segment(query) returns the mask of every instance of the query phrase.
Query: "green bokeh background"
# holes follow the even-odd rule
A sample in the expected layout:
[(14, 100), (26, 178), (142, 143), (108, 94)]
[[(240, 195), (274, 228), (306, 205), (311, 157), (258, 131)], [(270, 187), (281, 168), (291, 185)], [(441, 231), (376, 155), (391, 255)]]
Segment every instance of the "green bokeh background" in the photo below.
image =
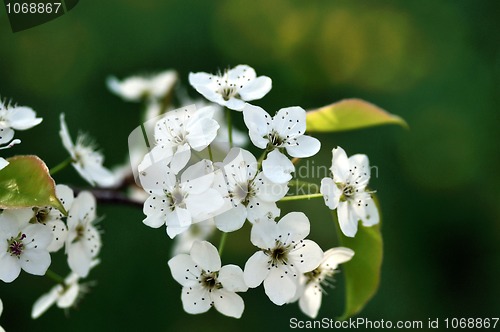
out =
[[(13, 35), (2, 5), (0, 12), (0, 95), (34, 108), (45, 120), (37, 128), (16, 134), (24, 143), (1, 155), (37, 153), (51, 167), (67, 157), (58, 136), (58, 115), (64, 112), (73, 137), (79, 129), (90, 133), (104, 150), (108, 167), (125, 161), (128, 135), (140, 122), (139, 105), (124, 102), (107, 91), (104, 79), (112, 74), (121, 78), (132, 74), (175, 68), (185, 86), (189, 71), (213, 72), (245, 62), (273, 79), (273, 90), (257, 104), (272, 112), (284, 106), (299, 105), (309, 110), (347, 97), (360, 97), (408, 120), (411, 130), (388, 126), (330, 135), (318, 135), (324, 144), (314, 163), (329, 165), (331, 147), (341, 145), (349, 154), (366, 153), (379, 172), (370, 183), (376, 189), (382, 205), (385, 252), (380, 290), (359, 316), (375, 320), (421, 320), (427, 323), (428, 318), (499, 317), (500, 227), (498, 100), (500, 64), (498, 15), (500, 8), (498, 1), (313, 1), (257, 0), (251, 1), (112, 0), (99, 2), (81, 1), (70, 13), (43, 25)], [(167, 264), (171, 242), (162, 231), (143, 226), (140, 208), (99, 206), (98, 211), (104, 216), (102, 263), (90, 276), (98, 285), (67, 318), (61, 310), (53, 308), (36, 321), (30, 319), (31, 304), (51, 287), (50, 281), (23, 273), (13, 284), (0, 284), (0, 295), (5, 307), (0, 323), (8, 331), (111, 331), (246, 330), (287, 330), (291, 316), (307, 320), (295, 304), (278, 307), (269, 302), (261, 287), (243, 295), (247, 307), (242, 320), (229, 319), (212, 310), (208, 314), (192, 316), (182, 312), (179, 286), (172, 280)], [(325, 249), (336, 244), (335, 232), (324, 204), (318, 200), (299, 204), (283, 203), (283, 212), (298, 208), (307, 212), (312, 224), (312, 237)], [(254, 250), (248, 241), (248, 228), (229, 236), (222, 262), (242, 265)], [(319, 317), (337, 317), (343, 309), (342, 275), (324, 301)], [(85, 185), (70, 168), (56, 176), (57, 182)], [(53, 269), (65, 273), (64, 257), (54, 256)], [(197, 93), (187, 86), (191, 97)]]

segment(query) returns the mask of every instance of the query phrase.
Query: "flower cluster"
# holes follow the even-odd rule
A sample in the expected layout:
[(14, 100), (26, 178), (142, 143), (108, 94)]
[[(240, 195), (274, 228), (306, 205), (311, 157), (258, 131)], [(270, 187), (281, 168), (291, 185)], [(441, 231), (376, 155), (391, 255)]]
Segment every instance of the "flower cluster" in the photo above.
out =
[[(295, 172), (294, 162), (315, 155), (322, 147), (319, 140), (306, 134), (306, 111), (298, 106), (282, 108), (273, 116), (260, 107), (248, 103), (263, 97), (271, 88), (271, 79), (265, 76), (258, 77), (252, 67), (240, 65), (219, 75), (203, 73), (191, 73), (188, 78), (191, 85), (213, 105), (203, 102), (203, 107), (183, 106), (165, 113), (159, 112), (142, 128), (150, 133), (144, 136), (148, 150), (136, 167), (140, 184), (148, 194), (143, 207), (145, 225), (155, 228), (165, 225), (168, 236), (176, 240), (175, 255), (168, 263), (173, 277), (182, 287), (181, 299), (186, 313), (197, 314), (205, 312), (213, 306), (224, 315), (240, 318), (244, 310), (243, 298), (235, 292), (245, 292), (262, 284), (269, 299), (278, 306), (298, 301), (302, 312), (311, 317), (316, 317), (320, 308), (323, 288), (329, 286), (339, 264), (349, 261), (355, 253), (350, 249), (339, 247), (324, 252), (317, 243), (307, 238), (310, 232), (310, 220), (303, 212), (290, 212), (282, 217), (278, 202), (285, 199)], [(343, 151), (339, 148), (334, 151), (332, 178), (322, 180), (321, 191), (329, 208), (338, 208), (340, 224), (345, 235), (353, 236), (352, 230), (360, 219), (366, 227), (378, 221), (376, 208), (366, 187), (369, 176), (368, 159), (359, 155), (342, 159), (334, 152)], [(247, 259), (244, 269), (234, 265), (222, 266), (220, 257), (227, 233), (240, 230), (247, 220), (251, 228), (250, 241), (258, 250)], [(214, 110), (226, 107), (226, 121), (231, 119), (231, 112), (240, 111), (250, 139), (255, 147), (264, 151), (257, 159), (249, 149), (232, 145), (232, 123), (214, 118)], [(228, 144), (216, 156), (211, 147), (219, 146), (222, 127), (227, 133)], [(207, 240), (216, 228), (222, 232), (219, 250)], [(164, 110), (172, 108), (163, 106)]]
[[(7, 206), (0, 210), (0, 280), (6, 283), (10, 283), (17, 279), (22, 270), (29, 274), (49, 277), (58, 283), (48, 294), (41, 297), (35, 304), (32, 315), (36, 319), (54, 303), (63, 308), (72, 307), (86, 288), (78, 281), (88, 276), (90, 269), (96, 264), (96, 260), (101, 248), (101, 237), (96, 225), (96, 200), (90, 192), (82, 191), (75, 197), (73, 190), (66, 185), (60, 184), (55, 187), (55, 195), (60, 204), (60, 210), (50, 206), (26, 206), (14, 208)], [(61, 115), (61, 136), (64, 145), (72, 155), (70, 161), (82, 176), (89, 182), (104, 184), (110, 181), (114, 176), (102, 167), (102, 156), (83, 143), (83, 138), (77, 139), (77, 144), (73, 146), (67, 130), (63, 115)], [(7, 105), (0, 101), (0, 144), (8, 144), (7, 147), (17, 144), (20, 140), (13, 140), (14, 130), (24, 130), (37, 125), (42, 121), (31, 108)], [(55, 252), (64, 252), (71, 272), (65, 280), (49, 269), (51, 257)], [(9, 163), (0, 157), (0, 168), (4, 168)], [(63, 167), (57, 166), (50, 172), (53, 174)]]

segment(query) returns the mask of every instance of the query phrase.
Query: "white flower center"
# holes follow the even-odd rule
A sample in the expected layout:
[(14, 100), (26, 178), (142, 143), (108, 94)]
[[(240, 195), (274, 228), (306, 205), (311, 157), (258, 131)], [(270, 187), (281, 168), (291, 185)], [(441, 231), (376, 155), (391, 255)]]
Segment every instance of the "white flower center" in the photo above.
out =
[(10, 240), (7, 240), (8, 244), (7, 252), (12, 256), (14, 256), (19, 257), (22, 253), (25, 247), (23, 241), (26, 237), (26, 235), (22, 233), (19, 233), (17, 237), (13, 237), (12, 236)]
[(171, 192), (166, 191), (165, 193), (170, 204), (169, 204), (171, 209), (174, 210), (176, 206), (177, 207), (185, 209), (186, 208), (186, 204), (185, 199), (187, 198), (188, 194), (183, 191), (182, 190), (177, 184)]
[(276, 244), (274, 248), (265, 250), (264, 251), (265, 254), (270, 257), (270, 261), (271, 267), (277, 267), (280, 265), (286, 265), (288, 260), (288, 255), (290, 251), (291, 246), (283, 244), (281, 241), (276, 241)]

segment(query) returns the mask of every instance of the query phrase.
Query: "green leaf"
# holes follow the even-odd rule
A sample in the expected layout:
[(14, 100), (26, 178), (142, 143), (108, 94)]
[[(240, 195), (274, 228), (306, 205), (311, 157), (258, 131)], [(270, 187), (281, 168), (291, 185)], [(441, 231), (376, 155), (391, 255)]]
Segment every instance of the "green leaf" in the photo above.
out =
[(306, 116), (307, 132), (336, 132), (357, 129), (374, 126), (389, 124), (396, 124), (408, 128), (407, 123), (400, 117), (387, 112), (375, 105), (360, 99), (346, 99), (315, 110), (308, 111)]
[(343, 274), (345, 279), (346, 293), (345, 309), (343, 314), (339, 319), (344, 320), (360, 312), (378, 290), (380, 279), (380, 273), (383, 256), (383, 245), (382, 236), (380, 231), (381, 223), (370, 227), (365, 227), (360, 223), (356, 236), (352, 238), (344, 236), (338, 224), (336, 211), (333, 211), (334, 221), (337, 226), (337, 231), (339, 235), (340, 244), (345, 247), (352, 249), (355, 253), (352, 260), (342, 265)]
[(59, 210), (65, 214), (67, 214), (63, 206), (56, 196), (54, 180), (50, 176), (48, 168), (42, 160), (36, 156), (16, 156), (8, 159), (9, 163), (6, 167), (0, 170), (0, 208), (5, 209), (9, 208), (38, 207), (51, 206)]

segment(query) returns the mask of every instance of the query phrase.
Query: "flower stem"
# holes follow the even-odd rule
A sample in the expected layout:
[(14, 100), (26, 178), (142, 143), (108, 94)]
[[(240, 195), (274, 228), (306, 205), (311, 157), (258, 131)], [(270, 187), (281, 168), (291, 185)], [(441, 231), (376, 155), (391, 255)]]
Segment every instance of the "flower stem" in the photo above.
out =
[(210, 145), (208, 145), (208, 151), (210, 160), (213, 162), (213, 157), (212, 150)]
[(59, 164), (49, 170), (49, 172), (51, 176), (55, 174), (63, 169), (69, 165), (73, 160), (70, 156), (69, 158), (65, 160)]
[(234, 147), (233, 146), (232, 131), (231, 113), (232, 112), (230, 109), (226, 108), (226, 119), (228, 131), (228, 136), (230, 148)]
[(288, 201), (303, 200), (307, 199), (323, 197), (323, 194), (319, 193), (314, 193), (316, 194), (299, 195), (293, 196), (288, 196), (284, 197), (279, 201)]
[(261, 170), (262, 168), (262, 163), (263, 161), (266, 157), (268, 153), (268, 150), (266, 149), (259, 158), (258, 161), (258, 170)]
[(45, 274), (45, 276), (59, 284), (63, 284), (64, 286), (64, 278), (62, 277), (58, 274), (49, 269), (48, 269)]
[(219, 256), (221, 256), (225, 245), (227, 234), (226, 232), (223, 232), (221, 236), (218, 250), (219, 254)]

